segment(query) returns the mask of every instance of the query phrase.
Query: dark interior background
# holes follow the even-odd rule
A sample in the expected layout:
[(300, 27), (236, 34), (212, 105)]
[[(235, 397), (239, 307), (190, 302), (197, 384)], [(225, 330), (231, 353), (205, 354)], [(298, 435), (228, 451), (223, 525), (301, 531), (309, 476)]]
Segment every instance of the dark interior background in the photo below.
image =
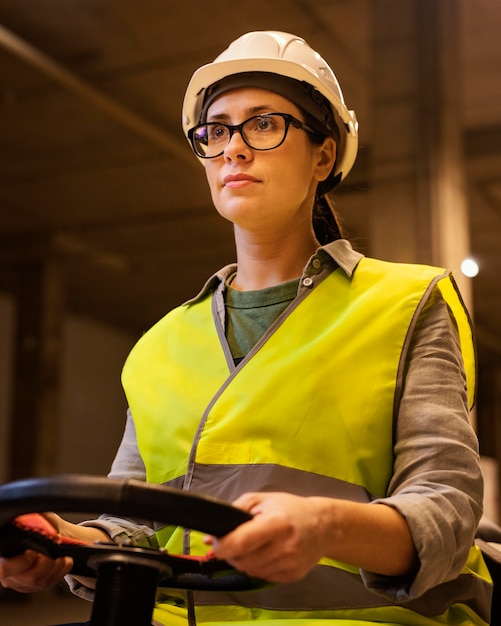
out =
[[(397, 35), (390, 25), (402, 6), (412, 4), (426, 8), (429, 0), (256, 0), (251, 3), (186, 0), (182, 3), (159, 0), (0, 0), (0, 292), (19, 294), (19, 267), (30, 261), (43, 264), (55, 259), (64, 278), (64, 311), (100, 321), (137, 337), (169, 309), (194, 294), (209, 274), (234, 258), (230, 226), (214, 215), (202, 168), (192, 155), (181, 132), (180, 110), (185, 88), (194, 69), (216, 56), (229, 42), (247, 30), (272, 28), (300, 33), (332, 63), (350, 108), (355, 108), (360, 124), (361, 153), (355, 169), (338, 195), (342, 218), (364, 252), (371, 255), (371, 241), (367, 230), (369, 205), (363, 198), (371, 192), (373, 91), (372, 61), (374, 13), (387, 12), (389, 38)], [(501, 97), (500, 60), (501, 4), (493, 0), (456, 0), (459, 9), (457, 85), (472, 254), (480, 263), (480, 273), (473, 281), (473, 312), (478, 340), (480, 382), (478, 426), (483, 453), (498, 457), (500, 408), (501, 316)], [(392, 237), (392, 224), (387, 225), (388, 237)], [(398, 56), (388, 61), (398, 66)]]

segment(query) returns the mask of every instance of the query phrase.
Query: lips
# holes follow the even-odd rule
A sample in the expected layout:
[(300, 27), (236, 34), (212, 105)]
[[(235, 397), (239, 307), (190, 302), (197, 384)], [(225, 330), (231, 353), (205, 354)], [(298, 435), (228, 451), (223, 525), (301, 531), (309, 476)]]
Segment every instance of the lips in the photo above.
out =
[(237, 188), (245, 186), (259, 181), (254, 177), (247, 174), (235, 174), (225, 176), (223, 180), (223, 186), (231, 188)]

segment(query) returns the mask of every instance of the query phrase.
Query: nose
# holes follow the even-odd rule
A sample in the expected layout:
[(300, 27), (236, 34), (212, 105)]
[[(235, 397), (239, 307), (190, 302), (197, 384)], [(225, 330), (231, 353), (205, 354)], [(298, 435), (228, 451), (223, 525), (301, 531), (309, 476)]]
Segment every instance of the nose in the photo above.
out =
[(245, 142), (240, 131), (238, 130), (234, 130), (224, 150), (224, 158), (231, 161), (236, 160), (248, 160), (252, 157), (253, 151)]

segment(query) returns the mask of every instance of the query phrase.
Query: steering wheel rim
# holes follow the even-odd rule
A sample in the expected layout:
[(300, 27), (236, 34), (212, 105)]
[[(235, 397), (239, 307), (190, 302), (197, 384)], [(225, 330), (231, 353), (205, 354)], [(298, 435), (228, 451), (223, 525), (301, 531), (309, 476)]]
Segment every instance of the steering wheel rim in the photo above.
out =
[(0, 486), (0, 528), (19, 515), (26, 513), (52, 511), (59, 513), (104, 513), (125, 517), (137, 517), (208, 533), (220, 537), (235, 529), (239, 525), (253, 518), (250, 514), (216, 498), (184, 491), (167, 486), (146, 483), (133, 479), (114, 479), (90, 475), (70, 474), (48, 478), (34, 478), (18, 480)]
[(132, 479), (113, 479), (98, 476), (70, 474), (48, 478), (32, 478), (15, 481), (0, 486), (0, 555), (13, 556), (17, 544), (20, 551), (30, 548), (54, 558), (70, 555), (75, 561), (74, 574), (89, 576), (96, 569), (88, 563), (115, 556), (134, 559), (144, 558), (157, 565), (164, 573), (159, 582), (159, 586), (220, 591), (245, 590), (260, 588), (267, 583), (236, 571), (225, 562), (212, 558), (192, 558), (181, 555), (173, 555), (157, 550), (113, 543), (73, 545), (56, 542), (35, 532), (19, 529), (12, 523), (15, 518), (26, 513), (41, 513), (49, 510), (58, 513), (103, 513), (125, 517), (136, 517), (195, 530), (221, 537), (252, 518), (251, 514), (215, 498), (183, 491), (171, 487), (146, 483)]

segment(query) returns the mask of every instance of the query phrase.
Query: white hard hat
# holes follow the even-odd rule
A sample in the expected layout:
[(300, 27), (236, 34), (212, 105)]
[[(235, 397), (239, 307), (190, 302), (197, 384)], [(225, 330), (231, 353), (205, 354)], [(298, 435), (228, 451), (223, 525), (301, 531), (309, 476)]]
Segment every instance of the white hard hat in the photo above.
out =
[(306, 43), (304, 39), (288, 33), (277, 31), (257, 31), (245, 34), (236, 40), (212, 62), (199, 68), (193, 75), (187, 88), (183, 104), (182, 123), (186, 137), (189, 129), (199, 123), (207, 90), (212, 85), (223, 79), (237, 74), (259, 72), (276, 74), (309, 84), (324, 96), (330, 104), (340, 135), (334, 175), (340, 174), (340, 179), (345, 178), (352, 167), (356, 157), (358, 146), (358, 125), (354, 111), (347, 108), (337, 79), (325, 60)]

